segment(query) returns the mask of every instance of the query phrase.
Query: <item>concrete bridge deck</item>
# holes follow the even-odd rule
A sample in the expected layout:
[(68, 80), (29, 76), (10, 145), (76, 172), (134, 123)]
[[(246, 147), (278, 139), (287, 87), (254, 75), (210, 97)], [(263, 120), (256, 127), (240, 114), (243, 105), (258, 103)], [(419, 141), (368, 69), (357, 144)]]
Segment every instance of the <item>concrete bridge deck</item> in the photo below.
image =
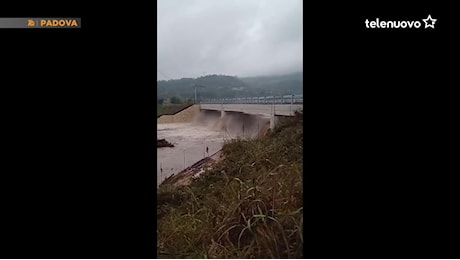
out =
[(206, 110), (211, 110), (235, 112), (240, 112), (248, 114), (263, 115), (288, 116), (293, 116), (295, 112), (303, 109), (303, 104), (242, 104), (201, 104), (199, 109)]
[(256, 97), (232, 99), (212, 100), (202, 101), (200, 104), (200, 110), (212, 110), (221, 111), (221, 117), (225, 116), (225, 112), (238, 112), (257, 115), (266, 115), (270, 116), (270, 128), (274, 129), (276, 116), (293, 116), (296, 111), (303, 111), (303, 95), (287, 95), (289, 96), (273, 97), (275, 96), (265, 97)]
[(262, 115), (270, 117), (270, 128), (274, 128), (277, 116), (292, 116), (296, 113), (294, 112), (303, 110), (303, 95), (287, 95), (289, 96), (277, 97), (265, 97), (257, 98), (259, 97), (215, 100), (206, 100), (194, 105), (190, 106), (183, 110), (173, 115), (163, 115), (157, 119), (157, 123), (191, 122), (196, 114), (201, 110), (213, 110), (221, 112), (221, 117), (225, 116), (225, 112), (236, 112), (255, 115)]

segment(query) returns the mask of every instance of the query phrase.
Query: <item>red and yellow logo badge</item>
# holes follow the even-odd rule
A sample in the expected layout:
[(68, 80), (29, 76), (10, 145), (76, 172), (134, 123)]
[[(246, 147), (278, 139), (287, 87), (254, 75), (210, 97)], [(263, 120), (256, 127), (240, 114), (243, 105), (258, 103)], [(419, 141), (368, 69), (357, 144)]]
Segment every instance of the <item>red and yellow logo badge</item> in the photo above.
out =
[(30, 19), (28, 21), (28, 27), (35, 27), (36, 25), (35, 26), (35, 21)]

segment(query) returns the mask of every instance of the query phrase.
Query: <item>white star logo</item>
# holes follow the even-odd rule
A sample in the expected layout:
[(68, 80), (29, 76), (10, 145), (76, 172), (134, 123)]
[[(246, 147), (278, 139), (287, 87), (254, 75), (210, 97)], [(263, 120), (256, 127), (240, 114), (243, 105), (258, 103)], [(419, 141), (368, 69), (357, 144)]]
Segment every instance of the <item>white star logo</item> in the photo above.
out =
[(430, 16), (432, 15), (427, 15), (429, 16), (425, 19), (421, 19), (424, 21), (425, 25), (425, 29), (429, 27), (433, 28), (434, 30), (434, 25), (437, 20), (438, 19), (434, 19)]

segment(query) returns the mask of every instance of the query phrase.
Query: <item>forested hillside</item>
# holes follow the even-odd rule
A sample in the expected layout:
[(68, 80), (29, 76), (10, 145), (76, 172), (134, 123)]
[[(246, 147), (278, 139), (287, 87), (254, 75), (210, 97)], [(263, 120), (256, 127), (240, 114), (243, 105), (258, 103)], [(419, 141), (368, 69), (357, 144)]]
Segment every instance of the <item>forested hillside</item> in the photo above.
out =
[(240, 78), (243, 82), (248, 88), (256, 90), (258, 93), (262, 93), (262, 95), (270, 95), (271, 92), (276, 95), (301, 94), (304, 92), (302, 87), (303, 83), (303, 72), (298, 73), (278, 76), (268, 76), (254, 77)]
[(197, 99), (212, 98), (226, 98), (256, 96), (275, 95), (303, 94), (302, 84), (303, 86), (303, 72), (293, 74), (277, 76), (266, 76), (239, 78), (234, 76), (218, 75), (211, 75), (200, 77), (195, 79), (191, 78), (184, 78), (176, 80), (160, 81), (157, 82), (157, 94), (158, 99), (162, 99), (174, 97), (178, 97), (183, 100), (190, 99), (194, 100), (195, 91), (195, 87), (197, 92)]

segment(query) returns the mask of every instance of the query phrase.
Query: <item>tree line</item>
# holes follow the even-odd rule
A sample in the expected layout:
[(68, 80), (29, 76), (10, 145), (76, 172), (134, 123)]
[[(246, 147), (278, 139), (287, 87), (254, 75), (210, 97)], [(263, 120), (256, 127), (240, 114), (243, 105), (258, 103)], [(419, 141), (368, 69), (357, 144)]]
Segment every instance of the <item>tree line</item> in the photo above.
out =
[(209, 75), (197, 78), (185, 78), (170, 80), (162, 80), (157, 82), (157, 102), (160, 104), (167, 104), (165, 103), (176, 104), (193, 102), (195, 98), (195, 90), (197, 100), (212, 98), (232, 98), (258, 96), (280, 95), (299, 94), (303, 94), (303, 72), (277, 76), (267, 76), (239, 78), (235, 76), (219, 75)]

